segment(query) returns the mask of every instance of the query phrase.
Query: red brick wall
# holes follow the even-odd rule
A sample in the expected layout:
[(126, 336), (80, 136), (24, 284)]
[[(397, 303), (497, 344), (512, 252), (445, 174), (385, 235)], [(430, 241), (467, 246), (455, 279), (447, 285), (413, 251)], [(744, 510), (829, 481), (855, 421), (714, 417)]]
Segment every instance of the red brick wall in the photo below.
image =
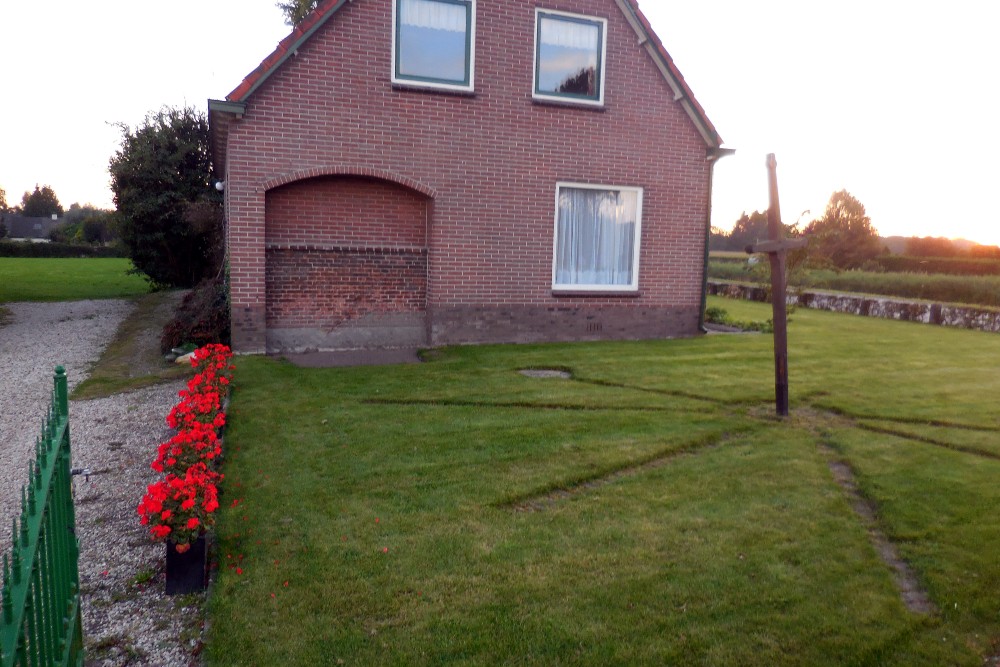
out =
[(267, 289), (266, 320), (268, 328), (293, 328), (310, 327), (332, 329), (380, 313), (421, 313), (425, 307), (426, 271), (426, 255), (418, 251), (401, 252), (334, 248), (293, 248), (267, 251), (266, 285)]
[(368, 178), (332, 176), (303, 179), (269, 190), (265, 195), (266, 289), (266, 323), (270, 347), (288, 345), (290, 339), (297, 339), (296, 347), (308, 348), (321, 343), (314, 337), (298, 338), (294, 333), (282, 335), (280, 343), (274, 344), (276, 329), (312, 329), (329, 332), (339, 329), (367, 328), (383, 314), (423, 314), (426, 307), (427, 262), (426, 255), (427, 197), (397, 184)]
[[(491, 324), (505, 319), (497, 313), (526, 313), (557, 309), (585, 321), (587, 310), (611, 308), (647, 325), (636, 329), (637, 336), (694, 334), (701, 294), (709, 175), (705, 144), (613, 0), (545, 0), (543, 7), (608, 18), (605, 105), (599, 110), (533, 102), (531, 95), (535, 1), (477, 2), (476, 91), (471, 96), (397, 88), (390, 83), (391, 1), (361, 0), (346, 4), (247, 100), (246, 116), (232, 126), (228, 148), (227, 188), (235, 347), (246, 352), (264, 349), (265, 240), (287, 233), (266, 229), (266, 186), (299, 172), (388, 175), (433, 196), (428, 211), (427, 303), (435, 321), (431, 341), (520, 339), (511, 329)], [(558, 181), (643, 187), (644, 197), (638, 296), (624, 297), (553, 296), (551, 286), (555, 187)], [(482, 313), (482, 327), (468, 320)]]
[(311, 245), (322, 244), (385, 247), (426, 247), (427, 209), (426, 196), (398, 185), (373, 179), (349, 177), (322, 177), (298, 181), (271, 190), (266, 193), (265, 239), (266, 245), (283, 244)]

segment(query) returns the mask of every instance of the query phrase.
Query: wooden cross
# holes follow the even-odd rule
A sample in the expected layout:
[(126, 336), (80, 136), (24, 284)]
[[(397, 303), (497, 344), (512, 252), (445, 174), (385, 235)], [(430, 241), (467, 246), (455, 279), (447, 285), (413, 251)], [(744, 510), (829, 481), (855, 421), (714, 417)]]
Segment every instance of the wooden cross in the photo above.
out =
[(789, 412), (787, 353), (786, 266), (786, 254), (791, 250), (804, 247), (808, 241), (804, 238), (792, 239), (783, 239), (783, 226), (781, 221), (776, 172), (777, 162), (774, 154), (768, 154), (767, 163), (769, 179), (768, 240), (747, 246), (745, 250), (748, 254), (765, 253), (769, 255), (771, 271), (775, 366), (775, 383), (776, 411), (779, 416), (788, 416)]

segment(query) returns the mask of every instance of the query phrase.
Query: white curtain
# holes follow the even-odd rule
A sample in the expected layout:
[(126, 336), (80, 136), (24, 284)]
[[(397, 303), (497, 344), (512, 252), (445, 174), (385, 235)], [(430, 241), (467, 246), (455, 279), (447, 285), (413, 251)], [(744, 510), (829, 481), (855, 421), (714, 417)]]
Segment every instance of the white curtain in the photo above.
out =
[(459, 4), (429, 0), (401, 0), (401, 21), (403, 25), (464, 33), (467, 27), (467, 15), (468, 7), (464, 4)]
[(556, 285), (633, 285), (633, 263), (636, 222), (638, 211), (638, 194), (634, 191), (597, 190), (576, 188), (560, 189), (555, 278)]
[(595, 25), (563, 20), (547, 17), (542, 17), (540, 31), (540, 40), (542, 44), (581, 50), (597, 51), (599, 40), (599, 31)]

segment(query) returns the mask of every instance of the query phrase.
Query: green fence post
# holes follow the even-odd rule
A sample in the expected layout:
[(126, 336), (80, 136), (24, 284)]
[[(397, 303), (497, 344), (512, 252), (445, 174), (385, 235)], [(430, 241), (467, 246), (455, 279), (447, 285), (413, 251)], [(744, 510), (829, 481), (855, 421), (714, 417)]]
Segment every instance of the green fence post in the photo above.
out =
[(28, 484), (22, 487), (20, 520), (12, 519), (12, 550), (2, 558), (3, 591), (0, 595), (0, 667), (10, 667), (14, 665), (82, 667), (84, 659), (80, 604), (78, 563), (79, 553), (75, 530), (71, 483), (68, 390), (65, 369), (60, 366), (55, 369), (51, 403), (41, 436), (36, 443), (35, 459), (28, 464)]
[(68, 389), (66, 372), (63, 366), (57, 366), (55, 370), (54, 379), (56, 398), (56, 406), (57, 414), (62, 417), (68, 417), (69, 413), (68, 402)]

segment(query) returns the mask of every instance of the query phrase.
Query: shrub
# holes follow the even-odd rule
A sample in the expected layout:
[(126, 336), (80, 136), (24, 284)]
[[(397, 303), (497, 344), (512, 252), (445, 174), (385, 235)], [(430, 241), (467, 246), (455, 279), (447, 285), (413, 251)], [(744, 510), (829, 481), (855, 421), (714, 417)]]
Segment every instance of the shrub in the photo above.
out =
[(772, 318), (765, 321), (747, 321), (737, 320), (731, 317), (726, 310), (720, 307), (708, 307), (705, 312), (705, 321), (707, 322), (735, 328), (745, 331), (755, 331), (763, 333), (773, 333), (774, 330)]
[(142, 125), (134, 130), (123, 124), (119, 126), (123, 133), (121, 149), (110, 160), (111, 184), (117, 209), (117, 228), (135, 266), (156, 285), (190, 288), (217, 272), (221, 264), (222, 226), (221, 196), (212, 186), (212, 165), (210, 157), (210, 132), (207, 117), (189, 106), (182, 109), (166, 108), (148, 115)]
[(174, 318), (164, 327), (161, 337), (161, 352), (165, 353), (185, 343), (200, 345), (217, 342), (230, 344), (230, 317), (227, 286), (224, 280), (220, 277), (203, 281), (184, 298)]

